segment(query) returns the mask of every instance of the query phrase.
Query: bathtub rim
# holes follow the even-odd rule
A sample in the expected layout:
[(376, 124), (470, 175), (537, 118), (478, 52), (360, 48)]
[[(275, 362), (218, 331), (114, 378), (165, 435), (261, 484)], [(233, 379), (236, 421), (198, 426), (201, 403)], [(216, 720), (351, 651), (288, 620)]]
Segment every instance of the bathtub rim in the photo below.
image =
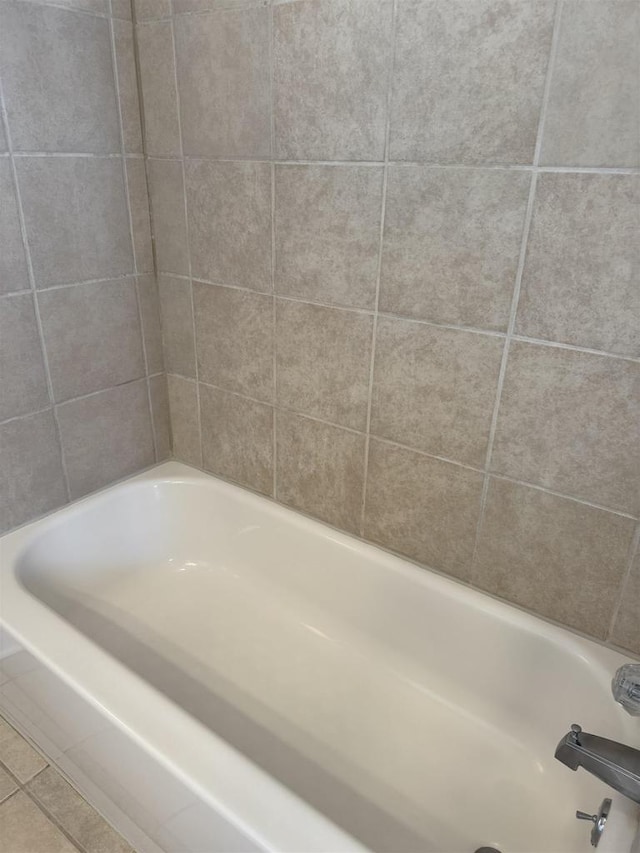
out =
[[(453, 593), (469, 604), (532, 633), (546, 637), (587, 661), (598, 679), (606, 687), (613, 669), (633, 658), (465, 584), (282, 505), (266, 497), (179, 462), (171, 461), (159, 464), (80, 499), (0, 537), (0, 623), (16, 640), (220, 814), (257, 844), (269, 850), (297, 853), (302, 849), (310, 853), (336, 849), (347, 852), (367, 849), (239, 751), (208, 729), (88, 638), (23, 587), (15, 574), (16, 562), (33, 540), (57, 525), (61, 516), (69, 517), (135, 483), (190, 482), (211, 484), (221, 493), (235, 494), (257, 507), (266, 507), (283, 518), (294, 516), (302, 526), (322, 531), (367, 555), (382, 555), (389, 568), (425, 586)], [(177, 740), (181, 743), (180, 762), (172, 758), (171, 744)], [(143, 711), (152, 700), (162, 711), (150, 717)], [(205, 762), (201, 737), (210, 738), (211, 752)], [(117, 692), (107, 685), (118, 683)], [(276, 819), (285, 812), (287, 821)]]

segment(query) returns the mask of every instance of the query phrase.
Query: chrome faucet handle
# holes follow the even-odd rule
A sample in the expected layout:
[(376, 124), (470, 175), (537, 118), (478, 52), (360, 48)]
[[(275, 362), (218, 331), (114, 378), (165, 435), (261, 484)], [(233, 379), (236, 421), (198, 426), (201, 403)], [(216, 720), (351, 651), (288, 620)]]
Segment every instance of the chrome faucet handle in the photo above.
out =
[(630, 714), (636, 716), (640, 716), (640, 664), (626, 664), (619, 668), (614, 675), (612, 682), (612, 692), (615, 700)]
[(606, 798), (602, 803), (598, 813), (593, 815), (580, 811), (576, 811), (576, 818), (580, 820), (586, 820), (594, 824), (591, 834), (591, 845), (596, 848), (604, 831), (613, 800)]

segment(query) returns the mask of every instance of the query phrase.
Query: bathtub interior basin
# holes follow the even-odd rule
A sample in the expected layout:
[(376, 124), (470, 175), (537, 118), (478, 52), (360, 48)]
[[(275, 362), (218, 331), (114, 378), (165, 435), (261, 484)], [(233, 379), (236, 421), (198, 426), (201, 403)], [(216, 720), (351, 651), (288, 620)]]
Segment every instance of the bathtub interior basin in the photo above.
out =
[[(206, 734), (220, 738), (368, 850), (470, 852), (486, 844), (507, 853), (588, 850), (588, 831), (574, 817), (576, 809), (592, 811), (611, 790), (582, 771), (574, 774), (553, 759), (555, 744), (574, 721), (589, 731), (640, 745), (638, 724), (612, 702), (607, 681), (624, 657), (228, 484), (175, 463), (168, 463), (52, 516), (23, 539), (12, 555), (10, 601), (0, 614), (25, 641), (28, 636), (11, 606), (21, 595), (50, 612), (81, 642), (87, 671), (104, 654), (200, 726), (202, 753), (214, 749)], [(616, 798), (617, 807), (633, 822), (636, 808)], [(105, 686), (101, 700), (107, 706), (118, 685)], [(163, 713), (161, 703), (148, 713)]]

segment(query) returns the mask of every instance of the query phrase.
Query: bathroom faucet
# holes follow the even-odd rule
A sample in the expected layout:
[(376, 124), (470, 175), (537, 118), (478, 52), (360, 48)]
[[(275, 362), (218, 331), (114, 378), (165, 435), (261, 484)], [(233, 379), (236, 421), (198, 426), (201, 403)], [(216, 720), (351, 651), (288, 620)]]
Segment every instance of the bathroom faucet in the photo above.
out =
[(561, 739), (554, 757), (574, 771), (581, 767), (625, 796), (640, 804), (640, 751), (629, 746), (591, 734), (584, 733), (579, 725), (573, 724), (569, 733)]

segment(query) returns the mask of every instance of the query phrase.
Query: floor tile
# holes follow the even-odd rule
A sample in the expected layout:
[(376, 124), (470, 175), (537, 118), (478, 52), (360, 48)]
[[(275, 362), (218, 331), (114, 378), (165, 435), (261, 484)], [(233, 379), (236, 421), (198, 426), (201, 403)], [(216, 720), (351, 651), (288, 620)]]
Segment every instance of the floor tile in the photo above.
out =
[(0, 718), (0, 759), (22, 784), (28, 781), (47, 766), (47, 763), (40, 754), (33, 749), (8, 723)]

